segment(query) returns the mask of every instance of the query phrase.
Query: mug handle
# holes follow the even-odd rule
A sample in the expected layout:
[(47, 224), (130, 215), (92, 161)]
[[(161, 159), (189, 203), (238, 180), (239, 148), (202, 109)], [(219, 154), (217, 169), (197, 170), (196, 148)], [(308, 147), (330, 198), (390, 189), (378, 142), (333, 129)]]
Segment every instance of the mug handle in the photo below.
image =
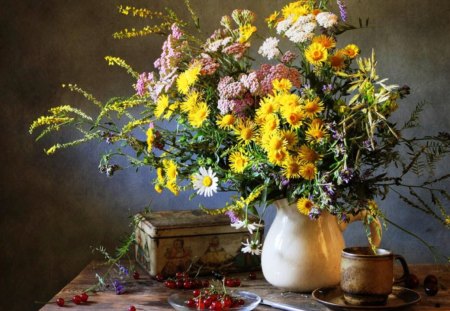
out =
[(402, 276), (398, 278), (394, 278), (394, 284), (402, 283), (402, 282), (406, 281), (406, 280), (410, 273), (409, 270), (407, 263), (404, 257), (400, 255), (394, 254), (394, 260), (396, 260), (400, 262), (403, 269), (403, 274)]

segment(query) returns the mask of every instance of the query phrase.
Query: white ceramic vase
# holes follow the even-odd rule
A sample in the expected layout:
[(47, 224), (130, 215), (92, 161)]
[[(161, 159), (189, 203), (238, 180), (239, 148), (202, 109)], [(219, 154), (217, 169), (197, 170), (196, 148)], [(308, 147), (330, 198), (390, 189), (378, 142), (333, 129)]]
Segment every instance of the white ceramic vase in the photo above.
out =
[[(345, 228), (338, 225), (336, 218), (328, 213), (324, 213), (316, 220), (312, 220), (308, 217), (298, 212), (295, 203), (289, 205), (285, 198), (274, 203), (277, 208), (277, 213), (264, 241), (261, 262), (263, 274), (267, 281), (276, 287), (297, 292), (310, 292), (316, 288), (333, 286), (339, 284), (340, 278), (340, 265), (341, 253), (345, 245), (342, 232)], [(371, 229), (379, 230), (378, 224)], [(378, 237), (374, 243), (379, 244)]]

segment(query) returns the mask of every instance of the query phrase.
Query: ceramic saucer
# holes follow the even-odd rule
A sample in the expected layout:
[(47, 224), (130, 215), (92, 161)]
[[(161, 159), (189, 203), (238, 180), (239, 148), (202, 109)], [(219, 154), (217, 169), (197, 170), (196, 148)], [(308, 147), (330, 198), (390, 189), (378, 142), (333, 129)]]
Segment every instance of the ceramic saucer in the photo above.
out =
[(332, 310), (341, 311), (346, 310), (350, 311), (363, 310), (392, 310), (402, 308), (419, 302), (421, 298), (419, 294), (412, 290), (394, 285), (392, 292), (389, 296), (386, 304), (381, 306), (358, 306), (346, 304), (343, 297), (343, 294), (340, 288), (341, 287), (320, 288), (313, 291), (312, 296), (315, 300)]

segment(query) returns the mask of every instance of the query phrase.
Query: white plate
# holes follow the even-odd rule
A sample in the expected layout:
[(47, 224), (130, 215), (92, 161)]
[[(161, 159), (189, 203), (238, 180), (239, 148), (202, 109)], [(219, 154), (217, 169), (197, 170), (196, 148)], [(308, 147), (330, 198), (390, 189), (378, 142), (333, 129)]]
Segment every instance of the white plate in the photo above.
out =
[[(231, 308), (227, 308), (226, 310), (233, 311), (249, 311), (254, 309), (258, 306), (262, 299), (257, 295), (253, 293), (244, 291), (238, 291), (236, 292), (232, 292), (232, 297), (243, 298), (245, 304), (238, 307)], [(184, 303), (192, 297), (192, 292), (182, 292), (180, 293), (176, 293), (171, 295), (168, 299), (169, 304), (175, 309), (181, 311), (185, 311), (196, 310), (196, 308), (190, 308)]]

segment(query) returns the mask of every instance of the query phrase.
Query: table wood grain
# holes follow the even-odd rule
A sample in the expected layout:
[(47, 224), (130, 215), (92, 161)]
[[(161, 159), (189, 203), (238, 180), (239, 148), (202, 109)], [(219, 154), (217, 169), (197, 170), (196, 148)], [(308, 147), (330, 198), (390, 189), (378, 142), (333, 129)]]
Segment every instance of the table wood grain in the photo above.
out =
[[(118, 310), (127, 311), (132, 304), (139, 310), (173, 310), (167, 301), (169, 295), (181, 290), (165, 288), (163, 284), (152, 279), (137, 265), (137, 270), (140, 274), (140, 278), (126, 283), (127, 292), (117, 296), (112, 288), (95, 293), (90, 293), (89, 301), (81, 305), (76, 305), (71, 302), (71, 297), (82, 292), (97, 282), (94, 274), (104, 272), (107, 267), (100, 263), (93, 261), (87, 266), (68, 284), (40, 309), (45, 311), (54, 310), (62, 311), (66, 308), (74, 311), (79, 310)], [(405, 309), (409, 311), (437, 311), (450, 310), (450, 264), (435, 265), (431, 264), (423, 264), (421, 265), (410, 265), (411, 272), (417, 275), (422, 282), (426, 275), (433, 274), (437, 276), (439, 283), (439, 291), (437, 295), (432, 297), (425, 295), (422, 284), (415, 290), (420, 294), (422, 299), (419, 303)], [(285, 292), (272, 286), (265, 281), (261, 273), (257, 273), (257, 280), (249, 280), (246, 274), (241, 274), (232, 275), (241, 278), (242, 284), (239, 290), (251, 291), (268, 300), (292, 304), (302, 309), (312, 311), (325, 311), (329, 309), (312, 299), (310, 294)], [(66, 299), (66, 306), (62, 308), (57, 306), (55, 302), (58, 297)], [(255, 310), (276, 310), (271, 307), (260, 305)]]

